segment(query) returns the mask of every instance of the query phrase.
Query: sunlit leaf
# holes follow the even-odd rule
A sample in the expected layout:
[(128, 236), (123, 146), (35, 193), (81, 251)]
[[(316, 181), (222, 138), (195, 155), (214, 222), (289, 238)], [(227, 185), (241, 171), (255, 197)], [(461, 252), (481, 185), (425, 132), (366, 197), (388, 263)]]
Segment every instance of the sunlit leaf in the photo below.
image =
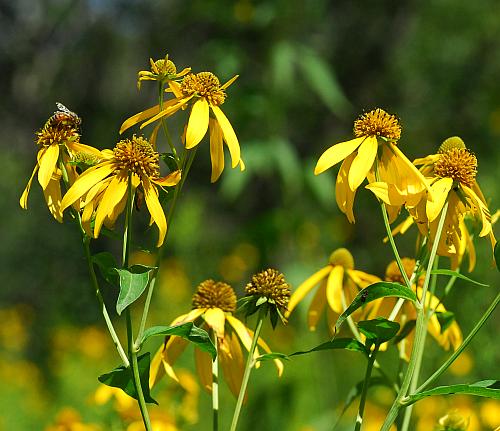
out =
[(120, 315), (124, 309), (138, 299), (144, 291), (148, 285), (151, 272), (157, 268), (143, 265), (134, 265), (127, 269), (116, 269), (119, 275), (120, 291), (116, 306), (116, 312)]
[(211, 355), (212, 359), (215, 359), (217, 354), (215, 347), (208, 333), (204, 330), (195, 326), (193, 322), (185, 323), (173, 326), (157, 326), (151, 327), (145, 330), (141, 340), (141, 345), (149, 338), (155, 336), (178, 336), (187, 340), (195, 344), (197, 347)]
[(484, 287), (489, 287), (489, 285), (488, 284), (484, 284), (474, 280), (458, 272), (450, 270), (444, 269), (437, 269), (431, 271), (431, 274), (438, 275), (444, 275), (452, 277), (456, 277), (474, 284)]
[(358, 329), (364, 334), (367, 340), (367, 346), (371, 344), (381, 344), (393, 338), (398, 332), (400, 327), (399, 323), (380, 317), (371, 320), (361, 321), (357, 322)]
[(414, 302), (418, 301), (414, 291), (398, 283), (388, 282), (377, 282), (361, 290), (348, 307), (339, 317), (335, 326), (335, 331), (337, 331), (345, 320), (355, 311), (359, 308), (372, 301), (384, 297), (400, 297)]
[[(133, 379), (131, 368), (121, 365), (110, 372), (102, 375), (97, 378), (102, 383), (112, 387), (120, 388), (127, 394), (137, 400), (138, 396)], [(138, 368), (142, 391), (146, 402), (151, 403), (158, 404), (150, 395), (149, 383), (150, 361), (150, 353), (148, 352), (138, 357)]]
[(368, 355), (368, 352), (364, 345), (355, 339), (351, 338), (337, 338), (321, 344), (309, 350), (305, 351), (299, 351), (294, 353), (288, 356), (294, 356), (306, 354), (313, 352), (328, 350), (345, 349), (343, 350), (357, 351)]

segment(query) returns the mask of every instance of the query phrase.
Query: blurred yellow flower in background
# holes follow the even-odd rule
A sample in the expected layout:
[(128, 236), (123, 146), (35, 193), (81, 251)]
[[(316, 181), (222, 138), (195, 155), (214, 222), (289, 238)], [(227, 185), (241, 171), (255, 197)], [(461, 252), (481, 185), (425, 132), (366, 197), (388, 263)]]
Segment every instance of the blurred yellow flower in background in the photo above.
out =
[[(251, 347), (253, 332), (242, 322), (232, 315), (236, 309), (236, 296), (232, 287), (225, 283), (206, 280), (199, 285), (192, 299), (193, 307), (192, 311), (176, 318), (171, 325), (201, 321), (201, 327), (208, 329), (213, 333), (218, 344), (219, 360), (222, 368), (224, 378), (234, 396), (238, 396), (243, 376), (245, 362), (241, 344), (249, 351)], [(150, 386), (154, 385), (161, 377), (162, 371), (178, 382), (180, 380), (172, 368), (177, 359), (187, 346), (189, 342), (179, 337), (173, 336), (167, 338), (155, 355), (151, 363)], [(209, 354), (195, 347), (195, 359), (197, 371), (201, 384), (206, 390), (211, 391), (212, 383), (212, 362)], [(258, 345), (267, 352), (271, 351), (262, 338), (258, 338)], [(280, 376), (283, 371), (283, 363), (279, 360), (274, 360)], [(259, 356), (258, 350), (255, 351), (255, 357)], [(260, 366), (257, 361), (256, 367)]]
[(103, 429), (95, 424), (86, 424), (82, 422), (81, 416), (74, 408), (66, 407), (61, 410), (58, 414), (54, 424), (46, 427), (44, 431), (98, 431)]
[[(397, 215), (401, 206), (405, 204), (411, 206), (416, 205), (427, 188), (426, 182), (423, 176), (399, 149), (396, 143), (401, 138), (401, 127), (398, 118), (378, 108), (361, 115), (354, 123), (354, 139), (336, 144), (326, 150), (320, 157), (316, 165), (314, 173), (318, 175), (343, 160), (336, 181), (336, 200), (340, 209), (347, 217), (350, 222), (354, 224), (353, 206), (356, 190), (367, 177), (370, 184), (367, 187), (388, 206), (390, 218), (394, 219)], [(379, 179), (376, 174), (376, 163), (378, 163)]]
[(91, 222), (95, 212), (95, 224), (93, 230), (93, 237), (98, 237), (103, 224), (112, 226), (119, 215), (124, 211), (128, 197), (127, 193), (130, 176), (132, 194), (140, 187), (153, 222), (157, 225), (159, 232), (157, 247), (162, 245), (167, 229), (167, 221), (158, 197), (158, 187), (174, 187), (180, 180), (181, 175), (180, 171), (175, 171), (162, 178), (160, 177), (159, 162), (159, 153), (155, 151), (147, 139), (135, 136), (131, 139), (119, 141), (113, 150), (102, 150), (102, 161), (95, 166), (87, 170), (78, 178), (65, 195), (61, 204), (61, 212), (79, 199), (84, 198), (82, 205), (82, 223), (86, 231), (90, 236)]
[(288, 306), (288, 311), (286, 315), (289, 316), (298, 304), (313, 288), (319, 284), (319, 287), (309, 307), (307, 320), (309, 328), (312, 332), (316, 329), (317, 323), (327, 304), (327, 314), (329, 329), (333, 330), (336, 321), (338, 317), (352, 301), (359, 291), (371, 284), (381, 280), (377, 277), (354, 268), (354, 259), (351, 253), (345, 248), (339, 248), (333, 252), (330, 256), (328, 265), (316, 272), (303, 282), (292, 294)]

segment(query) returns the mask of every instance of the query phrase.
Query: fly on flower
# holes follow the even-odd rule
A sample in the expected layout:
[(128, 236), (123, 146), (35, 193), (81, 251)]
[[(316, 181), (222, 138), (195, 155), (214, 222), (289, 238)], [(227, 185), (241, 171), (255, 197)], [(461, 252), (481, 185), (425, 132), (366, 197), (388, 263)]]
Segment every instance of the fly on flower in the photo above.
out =
[(181, 175), (180, 171), (175, 171), (162, 178), (159, 169), (159, 155), (153, 148), (147, 139), (135, 136), (131, 139), (119, 141), (113, 150), (103, 150), (101, 154), (102, 160), (96, 165), (85, 171), (75, 182), (63, 198), (61, 205), (61, 212), (71, 205), (78, 199), (83, 198), (82, 207), (82, 223), (89, 236), (91, 232), (91, 221), (94, 220), (93, 236), (97, 238), (104, 223), (111, 227), (125, 208), (128, 196), (129, 180), (133, 195), (139, 189), (144, 195), (145, 202), (153, 222), (157, 225), (159, 232), (157, 247), (161, 246), (165, 237), (167, 229), (167, 223), (163, 209), (158, 198), (158, 188), (175, 186), (180, 180)]
[(336, 144), (325, 151), (320, 157), (314, 171), (317, 175), (327, 170), (339, 162), (343, 161), (336, 180), (336, 200), (340, 209), (347, 217), (350, 222), (354, 223), (353, 205), (356, 192), (358, 188), (367, 177), (370, 184), (366, 187), (385, 203), (389, 211), (391, 220), (395, 219), (402, 205), (413, 206), (417, 204), (428, 187), (423, 176), (401, 151), (397, 144), (401, 136), (401, 125), (396, 117), (379, 108), (361, 115), (354, 123), (354, 139)]
[[(212, 280), (206, 280), (200, 284), (192, 298), (193, 310), (176, 318), (172, 323), (173, 325), (189, 322), (201, 321), (201, 327), (208, 329), (213, 333), (218, 344), (219, 359), (222, 367), (224, 378), (232, 393), (237, 397), (239, 393), (244, 371), (245, 362), (241, 344), (248, 352), (251, 348), (253, 332), (242, 322), (232, 315), (236, 310), (236, 296), (232, 287), (225, 283)], [(151, 384), (158, 380), (160, 371), (177, 380), (177, 376), (172, 367), (189, 343), (182, 338), (173, 336), (166, 339), (164, 344), (158, 351), (152, 361), (151, 370)], [(205, 389), (211, 392), (212, 378), (211, 357), (206, 353), (195, 347), (195, 361), (200, 380)], [(258, 345), (269, 354), (270, 350), (262, 338), (258, 338)], [(274, 361), (280, 376), (283, 370), (283, 363), (277, 359)], [(254, 357), (259, 356), (257, 349)]]

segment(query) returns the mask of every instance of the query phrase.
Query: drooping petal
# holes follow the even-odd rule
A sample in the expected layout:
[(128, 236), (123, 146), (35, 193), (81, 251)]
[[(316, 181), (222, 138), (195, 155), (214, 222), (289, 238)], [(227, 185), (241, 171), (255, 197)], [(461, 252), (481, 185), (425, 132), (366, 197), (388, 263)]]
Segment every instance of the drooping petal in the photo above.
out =
[(61, 174), (54, 173), (46, 187), (43, 191), (46, 203), (48, 208), (50, 212), (53, 216), (58, 222), (62, 223), (62, 214), (60, 210), (61, 200), (61, 191), (60, 180)]
[(252, 342), (252, 337), (249, 332), (245, 325), (239, 320), (231, 315), (227, 315), (226, 318), (228, 322), (233, 328), (244, 346), (249, 352)]
[(359, 270), (347, 269), (346, 271), (348, 275), (356, 285), (362, 289), (366, 287), (371, 284), (381, 281), (379, 277), (369, 274)]
[(56, 167), (59, 155), (59, 145), (50, 145), (41, 153), (38, 161), (39, 167), (38, 176), (38, 180), (43, 190), (46, 188), (49, 182)]
[(219, 308), (209, 308), (205, 313), (203, 318), (210, 328), (212, 328), (216, 334), (220, 338), (224, 338), (225, 315), (224, 311)]
[(28, 197), (32, 182), (36, 173), (38, 170), (38, 164), (36, 164), (33, 171), (31, 176), (21, 196), (19, 201), (20, 205), (23, 209), (27, 209), (27, 205)]
[(210, 355), (206, 352), (202, 351), (198, 348), (195, 348), (195, 361), (196, 367), (201, 384), (210, 394), (212, 390), (212, 363)]
[(94, 230), (94, 238), (98, 237), (104, 221), (107, 216), (112, 213), (114, 208), (122, 199), (127, 194), (128, 180), (128, 176), (124, 171), (115, 176), (109, 184), (101, 199), (101, 201), (97, 209), (96, 214)]
[(186, 132), (186, 148), (190, 149), (196, 146), (204, 137), (207, 131), (209, 123), (209, 105), (206, 99), (202, 97), (193, 104), (192, 110), (189, 119)]
[(223, 136), (221, 128), (215, 120), (210, 119), (210, 153), (212, 169), (211, 178), (212, 183), (216, 182), (220, 176), (224, 168)]
[(241, 157), (240, 148), (238, 140), (233, 128), (229, 121), (221, 109), (217, 106), (210, 105), (212, 110), (222, 131), (224, 139), (228, 147), (231, 156), (232, 164), (232, 168), (235, 168), (240, 163)]
[(343, 287), (343, 282), (344, 268), (340, 265), (335, 265), (329, 275), (327, 282), (326, 293), (327, 301), (329, 305), (332, 310), (339, 314), (343, 312), (342, 299), (341, 295)]
[(439, 215), (448, 197), (448, 195), (453, 185), (453, 178), (441, 178), (434, 183), (431, 187), (432, 193), (434, 198), (433, 201), (427, 201), (426, 208), (426, 212), (429, 222), (433, 222)]
[(85, 171), (75, 182), (66, 193), (62, 200), (61, 207), (61, 213), (63, 211), (81, 197), (96, 184), (114, 172), (115, 168), (112, 162), (104, 162)]
[(101, 151), (91, 146), (77, 142), (68, 142), (66, 145), (71, 153), (73, 155), (77, 153), (84, 153), (93, 155), (97, 157), (101, 157)]
[(159, 185), (163, 186), (172, 187), (176, 185), (180, 182), (181, 178), (181, 170), (177, 170), (170, 173), (169, 174), (162, 178), (156, 179), (152, 179), (152, 182)]
[[(177, 99), (182, 99), (183, 97), (183, 93), (182, 93), (180, 84), (174, 81), (169, 80), (168, 83), (169, 88), (174, 95)], [(183, 74), (187, 74), (190, 69), (185, 73)]]
[(123, 122), (118, 133), (121, 134), (128, 129), (133, 126), (159, 113), (160, 109), (159, 105), (156, 105), (132, 116)]
[(234, 396), (237, 398), (240, 390), (244, 372), (244, 359), (242, 350), (238, 338), (235, 333), (232, 333), (219, 342), (220, 362), (222, 369), (224, 378)]
[(354, 152), (347, 156), (342, 163), (336, 180), (336, 192), (335, 190), (336, 201), (339, 208), (347, 217), (350, 223), (354, 223), (355, 221), (353, 210), (354, 199), (356, 192), (351, 190), (348, 184), (348, 174), (353, 161), (357, 155)]
[(484, 203), (472, 189), (462, 184), (461, 186), (467, 196), (472, 200), (474, 205), (476, 209), (476, 214), (481, 220), (482, 224), (482, 228), (479, 234), (480, 237), (484, 237), (490, 233), (492, 229), (491, 224), (491, 216), (488, 207)]
[(378, 147), (377, 138), (371, 136), (366, 138), (358, 148), (357, 155), (353, 161), (349, 170), (348, 179), (349, 186), (352, 191), (356, 190), (366, 177), (372, 167), (376, 157)]
[(326, 298), (326, 279), (321, 282), (321, 283), (312, 300), (310, 304), (307, 316), (307, 323), (310, 331), (315, 331), (320, 317), (324, 310), (327, 301)]
[(149, 383), (149, 387), (152, 388), (162, 376), (162, 363), (163, 357), (164, 345), (162, 344), (155, 354), (151, 360), (150, 364)]
[(166, 218), (161, 205), (158, 198), (157, 192), (153, 185), (152, 185), (147, 177), (143, 177), (142, 181), (144, 192), (145, 199), (147, 207), (153, 219), (159, 230), (158, 242), (156, 246), (159, 247), (162, 245), (167, 231), (167, 223)]
[(332, 269), (332, 265), (328, 265), (313, 274), (302, 283), (293, 293), (290, 298), (288, 305), (288, 309), (285, 315), (288, 317), (294, 309), (299, 302), (306, 296), (308, 292), (322, 280), (326, 278)]
[(354, 152), (362, 143), (367, 137), (360, 137), (347, 141), (336, 144), (326, 150), (319, 158), (314, 171), (314, 174), (317, 175), (323, 172), (341, 161)]
[(186, 104), (193, 96), (191, 96), (181, 99), (172, 99), (167, 102), (163, 104), (163, 109), (157, 114), (152, 117), (148, 120), (141, 124), (140, 129), (142, 129), (148, 125), (160, 119), (160, 118), (167, 117), (172, 115), (180, 109), (184, 107)]

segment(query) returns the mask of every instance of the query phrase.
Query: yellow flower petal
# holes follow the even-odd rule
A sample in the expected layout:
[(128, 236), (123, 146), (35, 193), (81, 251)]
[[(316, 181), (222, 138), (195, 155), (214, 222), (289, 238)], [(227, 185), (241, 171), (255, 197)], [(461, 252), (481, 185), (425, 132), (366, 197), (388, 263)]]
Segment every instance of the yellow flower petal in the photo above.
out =
[(462, 184), (461, 186), (467, 196), (472, 200), (474, 205), (476, 208), (476, 215), (478, 215), (481, 220), (482, 224), (482, 228), (479, 234), (480, 237), (486, 236), (490, 233), (492, 229), (490, 219), (491, 221), (491, 216), (489, 211), (487, 207), (484, 203), (472, 189)]
[(94, 230), (94, 238), (98, 237), (104, 221), (107, 216), (112, 212), (114, 208), (122, 199), (127, 194), (128, 176), (123, 172), (116, 175), (109, 184), (101, 199), (101, 201), (97, 209), (96, 214)]
[(369, 274), (359, 270), (347, 269), (346, 271), (348, 275), (356, 285), (362, 289), (366, 287), (371, 284), (381, 281), (379, 277)]
[(119, 134), (121, 134), (128, 129), (133, 126), (159, 113), (161, 108), (157, 105), (136, 114), (124, 121), (120, 127)]
[(304, 281), (293, 293), (290, 298), (288, 305), (288, 309), (286, 313), (287, 318), (289, 316), (296, 306), (307, 294), (310, 290), (322, 280), (326, 278), (331, 271), (333, 266), (329, 265), (316, 272)]
[(232, 162), (232, 169), (239, 165), (241, 159), (240, 148), (238, 140), (233, 128), (229, 121), (221, 109), (217, 106), (210, 105), (214, 114), (220, 127), (221, 127), (224, 139), (228, 147), (231, 156)]
[(213, 329), (216, 334), (219, 338), (224, 338), (225, 315), (224, 311), (218, 308), (208, 308), (203, 317), (208, 326)]
[(54, 217), (58, 222), (62, 223), (62, 214), (60, 210), (61, 198), (60, 175), (53, 175), (50, 180), (46, 187), (43, 191), (46, 203), (49, 210)]
[(315, 331), (320, 317), (324, 310), (326, 303), (326, 280), (324, 280), (319, 287), (312, 300), (310, 304), (307, 316), (307, 320), (308, 326), (310, 331)]
[(224, 378), (234, 396), (238, 397), (244, 372), (244, 359), (242, 350), (238, 338), (235, 333), (231, 333), (230, 335), (225, 337), (219, 344), (219, 352), (220, 356), (219, 358), (223, 373)]
[(212, 389), (212, 363), (211, 358), (209, 354), (195, 347), (195, 361), (196, 367), (200, 381), (201, 385), (210, 393)]
[(162, 178), (152, 180), (154, 183), (163, 186), (172, 187), (178, 184), (181, 179), (181, 170), (177, 170), (172, 172), (166, 176)]
[(339, 208), (347, 217), (350, 223), (354, 223), (355, 221), (353, 210), (353, 205), (356, 191), (351, 190), (348, 184), (348, 174), (352, 163), (356, 156), (356, 154), (352, 153), (345, 158), (341, 165), (336, 181), (336, 201)]
[(222, 90), (224, 90), (228, 88), (239, 76), (240, 75), (235, 75), (234, 77), (229, 80), (219, 88)]
[(161, 205), (159, 201), (156, 189), (153, 187), (148, 178), (144, 177), (142, 181), (144, 191), (144, 195), (147, 207), (153, 219), (159, 230), (158, 242), (156, 246), (159, 247), (162, 245), (167, 231), (167, 223), (166, 218)]
[(227, 315), (226, 318), (228, 322), (234, 329), (245, 348), (249, 351), (251, 347), (252, 341), (252, 337), (249, 332), (249, 331), (241, 321), (231, 315)]
[(63, 211), (81, 197), (96, 184), (112, 173), (115, 169), (114, 165), (110, 162), (105, 162), (85, 171), (70, 188), (66, 193), (62, 200), (61, 207), (61, 213)]
[(201, 98), (193, 104), (186, 131), (186, 148), (190, 149), (196, 146), (204, 137), (207, 131), (209, 123), (209, 104), (205, 98)]
[(349, 186), (352, 191), (356, 190), (366, 177), (372, 167), (376, 157), (378, 147), (377, 138), (371, 136), (366, 138), (358, 148), (357, 155), (353, 161), (349, 170), (348, 179)]
[(344, 269), (341, 265), (336, 265), (332, 270), (329, 275), (327, 282), (326, 293), (327, 301), (329, 305), (332, 310), (339, 314), (343, 312), (342, 300), (343, 278), (344, 273)]
[(36, 173), (38, 170), (38, 164), (36, 164), (31, 176), (21, 196), (19, 201), (20, 205), (23, 209), (27, 209), (27, 205), (28, 197), (32, 182)]
[(162, 361), (163, 357), (164, 345), (162, 344), (153, 357), (150, 364), (149, 383), (149, 387), (152, 388), (162, 376), (161, 369), (162, 371)]
[(40, 156), (38, 161), (39, 167), (38, 176), (38, 180), (43, 190), (46, 188), (49, 182), (56, 167), (59, 155), (59, 145), (51, 145), (46, 148)]
[(176, 98), (179, 99), (183, 98), (183, 93), (182, 93), (180, 84), (174, 81), (169, 81), (168, 84), (170, 89)]
[(84, 153), (91, 154), (97, 157), (101, 157), (101, 151), (91, 146), (77, 142), (68, 142), (67, 146), (69, 150), (73, 155), (80, 152)]
[(336, 164), (354, 152), (362, 143), (367, 137), (360, 137), (347, 141), (336, 144), (326, 150), (320, 157), (315, 167), (314, 174), (317, 175), (323, 172)]
[(185, 105), (193, 96), (190, 96), (183, 99), (172, 99), (167, 102), (163, 103), (163, 109), (159, 113), (152, 117), (148, 120), (141, 124), (140, 128), (141, 130), (148, 125), (160, 119), (160, 118), (167, 117), (172, 115), (180, 109), (184, 107)]
[[(281, 377), (283, 373), (284, 367), (282, 361), (278, 359), (274, 359), (273, 362), (274, 362), (278, 372), (278, 376)], [(260, 337), (259, 337), (257, 341), (258, 345), (267, 353), (271, 353), (271, 350), (265, 341)]]
[(439, 215), (447, 199), (453, 184), (453, 178), (441, 178), (434, 183), (431, 187), (433, 197), (433, 201), (427, 201), (426, 208), (426, 212), (429, 222), (433, 222)]
[(210, 118), (210, 154), (212, 167), (211, 180), (212, 183), (216, 182), (220, 176), (224, 168), (224, 162), (223, 139), (222, 130), (216, 121)]

